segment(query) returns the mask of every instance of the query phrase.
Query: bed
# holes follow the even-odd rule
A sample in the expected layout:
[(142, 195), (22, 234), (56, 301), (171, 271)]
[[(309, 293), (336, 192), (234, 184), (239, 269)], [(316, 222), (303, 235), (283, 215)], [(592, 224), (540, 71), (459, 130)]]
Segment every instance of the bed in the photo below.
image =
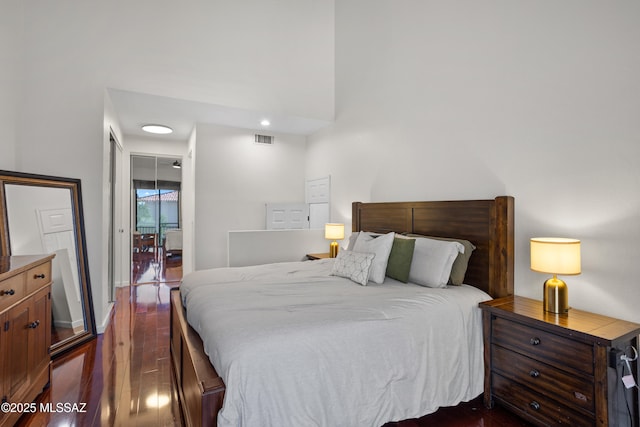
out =
[[(488, 298), (513, 294), (513, 197), (502, 196), (491, 200), (432, 202), (353, 203), (352, 230), (358, 232), (411, 234), (469, 240), (475, 247), (467, 268), (463, 286), (430, 289), (387, 279), (380, 285), (358, 286), (348, 279), (331, 276), (336, 259), (198, 272), (186, 277), (180, 290), (171, 294), (171, 358), (177, 390), (186, 425), (193, 426), (241, 425), (376, 425), (423, 415), (477, 396), (483, 391), (482, 331), (477, 303)], [(458, 326), (450, 326), (451, 320), (439, 321), (444, 312), (460, 312)], [(289, 326), (305, 322), (302, 331)], [(468, 359), (460, 356), (469, 349)], [(219, 327), (211, 329), (206, 324), (215, 324)]]

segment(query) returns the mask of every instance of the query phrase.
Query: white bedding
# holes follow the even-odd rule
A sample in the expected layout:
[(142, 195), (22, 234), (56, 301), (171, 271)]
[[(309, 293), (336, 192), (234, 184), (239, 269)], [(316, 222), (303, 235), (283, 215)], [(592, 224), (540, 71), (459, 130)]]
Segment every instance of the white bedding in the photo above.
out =
[(218, 426), (380, 426), (387, 422), (417, 417), (433, 412), (440, 406), (451, 406), (478, 396), (483, 390), (483, 364), (481, 314), (477, 303), (490, 299), (486, 293), (467, 285), (436, 289), (401, 283), (387, 278), (383, 284), (361, 286), (349, 280), (329, 275), (333, 259), (273, 264), (260, 266), (206, 270), (192, 273), (184, 278), (181, 291), (189, 322), (202, 338), (205, 351), (226, 386), (223, 408), (218, 415)]

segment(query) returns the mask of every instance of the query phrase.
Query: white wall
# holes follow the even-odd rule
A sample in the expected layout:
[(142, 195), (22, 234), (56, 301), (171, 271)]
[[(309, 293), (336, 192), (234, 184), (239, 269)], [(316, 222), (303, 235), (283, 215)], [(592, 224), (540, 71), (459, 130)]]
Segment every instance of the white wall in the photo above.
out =
[(0, 169), (10, 170), (15, 167), (15, 147), (17, 139), (18, 125), (18, 108), (20, 87), (20, 72), (22, 68), (22, 34), (23, 6), (21, 1), (11, 0), (1, 0), (0, 5), (0, 45), (0, 82), (0, 129), (2, 129), (2, 136), (0, 140)]
[[(179, 4), (149, 0), (97, 2), (18, 2), (3, 0), (1, 55), (22, 55), (20, 73), (22, 81), (19, 92), (0, 102), (0, 125), (9, 122), (8, 128), (15, 136), (15, 143), (1, 142), (2, 166), (21, 171), (82, 179), (88, 257), (97, 321), (103, 320), (109, 310), (108, 298), (103, 291), (106, 286), (106, 216), (104, 191), (104, 142), (105, 88), (114, 88), (250, 109), (270, 111), (322, 119), (333, 118), (333, 0), (306, 2), (287, 0), (279, 2), (215, 0), (192, 0)], [(17, 37), (18, 50), (5, 44), (12, 36)], [(4, 153), (14, 149), (16, 160), (5, 161)], [(17, 105), (18, 111), (12, 117), (11, 105)], [(3, 82), (0, 89), (12, 87)], [(9, 76), (16, 76), (16, 71), (8, 71)]]
[(349, 222), (352, 200), (368, 201), (488, 198), (504, 194), (516, 196), (516, 294), (542, 299), (543, 274), (529, 271), (529, 238), (542, 235), (581, 238), (583, 274), (566, 278), (572, 306), (639, 322), (640, 286), (635, 282), (640, 273), (640, 148), (640, 3), (631, 0), (606, 2), (594, 1), (466, 2), (396, 2), (362, 0), (336, 3), (336, 125), (310, 138), (306, 176), (332, 175), (332, 220)]
[(227, 266), (227, 232), (231, 230), (265, 230), (265, 203), (283, 203), (303, 201), (305, 188), (305, 138), (301, 136), (275, 134), (274, 144), (269, 146), (254, 144), (254, 132), (250, 130), (213, 125), (197, 124), (197, 155), (195, 159), (195, 269), (199, 269)]

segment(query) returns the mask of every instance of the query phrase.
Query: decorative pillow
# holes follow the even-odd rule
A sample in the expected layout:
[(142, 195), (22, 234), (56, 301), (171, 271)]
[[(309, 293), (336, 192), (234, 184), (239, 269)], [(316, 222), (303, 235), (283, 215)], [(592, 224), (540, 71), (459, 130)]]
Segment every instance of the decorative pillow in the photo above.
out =
[(375, 256), (374, 254), (368, 253), (359, 253), (345, 250), (339, 252), (335, 260), (331, 273), (333, 275), (347, 278), (361, 285), (366, 286), (368, 281), (371, 264)]
[(385, 275), (389, 256), (394, 239), (394, 233), (393, 232), (375, 237), (375, 238), (367, 233), (360, 232), (358, 236), (353, 250), (354, 252), (367, 253), (372, 253), (376, 255), (372, 263), (369, 280), (379, 284), (384, 282)]
[(459, 253), (464, 252), (464, 246), (458, 242), (451, 242), (425, 238), (417, 238), (416, 240), (409, 277), (409, 281), (419, 285), (438, 288), (446, 286), (450, 276), (453, 263)]
[(389, 257), (386, 272), (386, 276), (400, 281), (406, 283), (408, 282), (409, 276), (415, 245), (415, 239), (399, 238), (395, 236)]
[(407, 236), (416, 237), (424, 237), (439, 240), (460, 242), (464, 247), (464, 253), (459, 253), (454, 261), (451, 272), (448, 284), (457, 285), (463, 284), (469, 260), (473, 251), (477, 248), (470, 241), (462, 239), (426, 236), (414, 234), (410, 234)]

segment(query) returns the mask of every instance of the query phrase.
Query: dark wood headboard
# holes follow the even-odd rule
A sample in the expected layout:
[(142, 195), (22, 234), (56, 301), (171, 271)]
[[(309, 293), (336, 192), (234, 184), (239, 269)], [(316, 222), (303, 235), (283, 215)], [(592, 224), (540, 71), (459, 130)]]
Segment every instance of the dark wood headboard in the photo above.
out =
[(499, 196), (492, 200), (474, 200), (370, 203), (354, 202), (352, 206), (352, 231), (411, 233), (429, 236), (457, 238), (469, 240), (477, 247), (471, 256), (464, 282), (483, 290), (495, 298), (514, 294), (514, 198), (510, 196)]

